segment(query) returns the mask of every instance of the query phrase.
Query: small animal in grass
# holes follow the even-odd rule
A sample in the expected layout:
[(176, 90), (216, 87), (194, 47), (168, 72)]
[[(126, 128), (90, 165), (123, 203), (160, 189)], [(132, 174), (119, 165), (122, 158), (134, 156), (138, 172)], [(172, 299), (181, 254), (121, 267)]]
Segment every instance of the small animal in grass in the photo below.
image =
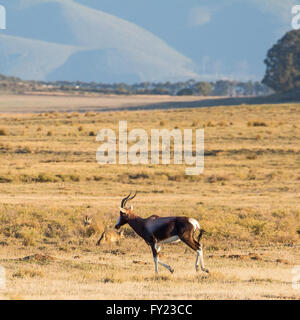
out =
[(85, 229), (85, 233), (90, 237), (90, 236), (97, 235), (101, 234), (104, 230), (104, 226), (101, 220), (98, 220), (93, 217), (94, 216), (86, 215), (83, 220), (83, 224)]
[(119, 242), (121, 238), (124, 238), (124, 230), (119, 231), (111, 230), (105, 230), (101, 221), (97, 221), (93, 216), (90, 216), (86, 215), (83, 221), (84, 227), (87, 228), (86, 232), (92, 235), (93, 234), (101, 234), (99, 239), (96, 244), (98, 247), (100, 244), (109, 243), (114, 243)]
[(102, 233), (99, 239), (96, 244), (98, 246), (102, 245), (100, 244), (111, 243), (115, 243), (119, 242), (123, 237), (124, 239), (124, 230), (117, 232), (113, 230), (107, 230)]

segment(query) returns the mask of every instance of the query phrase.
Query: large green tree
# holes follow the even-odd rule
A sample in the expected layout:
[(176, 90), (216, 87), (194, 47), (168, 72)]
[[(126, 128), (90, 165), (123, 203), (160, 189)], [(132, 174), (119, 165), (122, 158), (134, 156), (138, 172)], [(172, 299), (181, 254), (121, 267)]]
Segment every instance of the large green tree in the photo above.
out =
[(226, 96), (230, 94), (230, 92), (231, 82), (228, 80), (218, 80), (220, 81), (216, 81), (213, 92), (213, 95), (218, 96)]
[(210, 95), (212, 90), (211, 85), (210, 83), (206, 82), (200, 82), (195, 84), (195, 88), (198, 94), (201, 95), (206, 96)]
[(281, 92), (300, 87), (300, 30), (294, 30), (285, 34), (267, 53), (267, 57), (264, 61), (267, 67), (266, 72), (264, 78), (262, 82), (277, 92)]

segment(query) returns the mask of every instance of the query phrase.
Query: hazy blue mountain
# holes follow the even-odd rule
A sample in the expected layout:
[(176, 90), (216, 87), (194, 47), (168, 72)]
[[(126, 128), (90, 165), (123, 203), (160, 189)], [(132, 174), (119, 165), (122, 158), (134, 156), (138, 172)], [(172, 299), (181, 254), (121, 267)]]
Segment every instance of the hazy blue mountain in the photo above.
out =
[(109, 82), (114, 81), (148, 81), (177, 80), (197, 77), (191, 60), (170, 47), (156, 36), (132, 23), (100, 11), (86, 7), (71, 0), (10, 0), (1, 2), (7, 7), (7, 30), (0, 33), (0, 73), (21, 77), (25, 79), (48, 80), (76, 80)]
[(48, 74), (47, 79), (55, 81), (57, 79), (64, 79), (68, 80), (75, 79), (80, 79), (83, 81), (92, 81), (96, 82), (100, 79), (105, 79), (105, 82), (109, 83), (120, 82), (124, 82), (133, 83), (138, 82), (144, 77), (142, 71), (145, 67), (144, 60), (140, 58), (138, 54), (136, 55), (132, 52), (128, 52), (124, 50), (112, 49), (96, 49), (90, 50), (79, 51), (70, 56), (70, 57), (60, 68), (56, 68), (55, 70)]
[(292, 6), (300, 3), (296, 0), (169, 0), (75, 0), (88, 6), (101, 10), (132, 22), (152, 32), (178, 51), (192, 59), (196, 63), (198, 74), (204, 79), (228, 78), (245, 80), (250, 79), (262, 79), (265, 69), (264, 61), (268, 49), (286, 32), (290, 30), (292, 17), (291, 10)]
[(291, 29), (291, 7), (297, 4), (296, 0), (155, 0), (0, 0), (7, 9), (7, 30), (0, 32), (0, 72), (26, 78), (43, 79), (111, 81), (171, 81), (192, 78), (207, 80), (225, 78), (241, 80), (262, 79), (265, 69), (263, 61), (269, 48), (287, 31)]
[(0, 74), (15, 76), (23, 79), (40, 80), (46, 79), (47, 75), (60, 66), (64, 65), (72, 54), (78, 51), (78, 48), (70, 46), (46, 42), (38, 40), (34, 40), (12, 36), (0, 35)]

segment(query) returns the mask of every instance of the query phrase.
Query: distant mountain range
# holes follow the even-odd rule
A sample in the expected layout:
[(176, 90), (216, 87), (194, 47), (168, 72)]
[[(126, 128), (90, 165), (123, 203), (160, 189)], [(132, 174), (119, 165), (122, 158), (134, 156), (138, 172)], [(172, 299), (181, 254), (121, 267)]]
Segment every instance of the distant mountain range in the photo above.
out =
[(87, 7), (70, 0), (5, 0), (0, 2), (7, 8), (7, 30), (0, 32), (0, 73), (30, 80), (40, 80), (53, 81), (60, 80), (77, 81), (114, 82), (173, 81), (184, 80), (198, 77), (195, 67), (192, 61), (169, 46), (163, 41), (149, 32), (134, 24), (104, 12)]

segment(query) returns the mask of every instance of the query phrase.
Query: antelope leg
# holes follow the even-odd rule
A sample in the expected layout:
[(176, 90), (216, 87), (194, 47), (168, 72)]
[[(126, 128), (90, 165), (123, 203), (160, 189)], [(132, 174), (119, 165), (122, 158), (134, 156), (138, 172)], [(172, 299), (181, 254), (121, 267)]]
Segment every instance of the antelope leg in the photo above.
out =
[(197, 249), (196, 261), (195, 268), (196, 266), (196, 271), (198, 271), (199, 267), (199, 259), (200, 257), (200, 262), (201, 270), (205, 272), (209, 273), (208, 269), (205, 268), (203, 256), (203, 251), (201, 247), (201, 245), (198, 251)]
[(157, 254), (157, 262), (161, 265), (166, 268), (172, 273), (174, 272), (174, 269), (173, 269), (168, 265), (160, 261), (158, 257), (159, 253), (161, 249), (160, 244), (159, 246), (156, 242), (155, 247)]
[(158, 260), (158, 263), (166, 268), (172, 273), (174, 272), (174, 269), (173, 269), (168, 265)]
[(155, 269), (155, 273), (158, 274), (158, 259), (156, 255), (154, 258)]
[(158, 254), (157, 245), (156, 243), (152, 243), (151, 246), (152, 251), (153, 255), (154, 262), (155, 266), (155, 273), (158, 274)]

